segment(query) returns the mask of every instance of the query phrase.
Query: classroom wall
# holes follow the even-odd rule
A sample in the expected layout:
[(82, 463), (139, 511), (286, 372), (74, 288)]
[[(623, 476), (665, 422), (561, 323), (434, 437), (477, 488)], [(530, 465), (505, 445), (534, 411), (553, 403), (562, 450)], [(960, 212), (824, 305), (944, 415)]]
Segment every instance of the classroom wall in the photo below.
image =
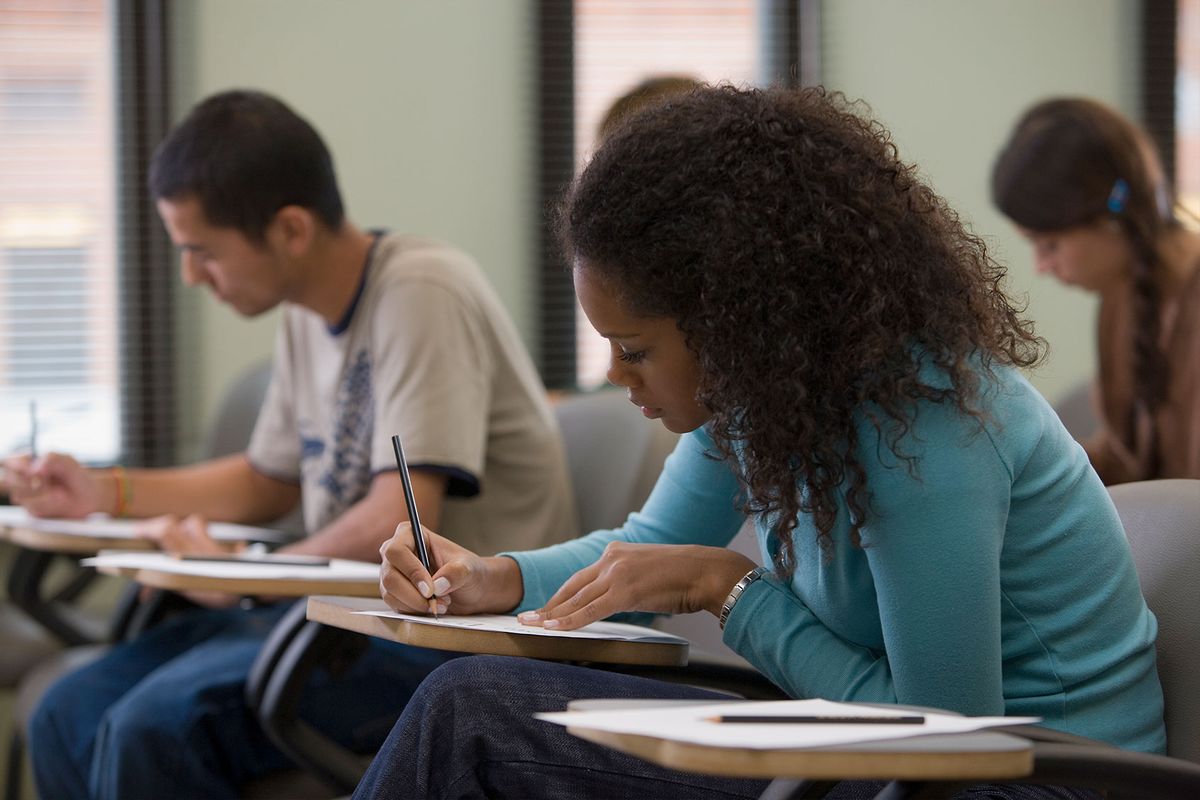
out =
[[(533, 93), (528, 68), (533, 33), (531, 3), (462, 0), (191, 0), (171, 4), (176, 118), (203, 96), (232, 87), (254, 87), (278, 94), (314, 124), (332, 149), (349, 215), (359, 226), (380, 226), (447, 239), (464, 248), (480, 261), (530, 345), (534, 345), (531, 216), (534, 165), (527, 135)], [(211, 415), (226, 384), (249, 365), (270, 355), (277, 314), (246, 321), (202, 291), (181, 290), (181, 419), (184, 425), (184, 455), (194, 451), (200, 423)]]
[[(180, 116), (196, 99), (234, 85), (264, 88), (286, 98), (320, 128), (334, 153), (350, 213), (355, 222), (438, 235), (463, 246), (480, 260), (532, 348), (536, 345), (534, 282), (532, 119), (535, 0), (196, 0), (172, 4), (176, 102)], [(1115, 0), (904, 0), (828, 0), (821, 5), (824, 83), (866, 100), (892, 131), (904, 157), (920, 164), (924, 173), (1010, 268), (1010, 290), (1029, 297), (1030, 314), (1052, 346), (1049, 362), (1031, 376), (1051, 401), (1093, 372), (1093, 299), (1033, 274), (1030, 251), (988, 202), (987, 179), (991, 160), (1019, 111), (1039, 97), (1066, 92), (1093, 95), (1137, 115), (1137, 4)], [(189, 448), (228, 380), (270, 352), (275, 316), (245, 321), (201, 292), (181, 291), (182, 419)]]
[(903, 157), (920, 165), (922, 173), (987, 242), (993, 255), (1010, 269), (1009, 291), (1029, 298), (1029, 313), (1051, 346), (1049, 360), (1032, 374), (1033, 383), (1052, 401), (1094, 373), (1094, 297), (1035, 274), (1030, 247), (990, 205), (988, 185), (991, 163), (1019, 113), (1033, 102), (1054, 94), (1085, 94), (1107, 102), (1136, 118), (1139, 112), (1138, 75), (1139, 3), (1116, 0), (972, 0), (906, 0), (902, 3), (882, 3), (875, 0), (838, 0), (823, 3), (822, 48), (823, 83), (867, 102), (892, 133)]

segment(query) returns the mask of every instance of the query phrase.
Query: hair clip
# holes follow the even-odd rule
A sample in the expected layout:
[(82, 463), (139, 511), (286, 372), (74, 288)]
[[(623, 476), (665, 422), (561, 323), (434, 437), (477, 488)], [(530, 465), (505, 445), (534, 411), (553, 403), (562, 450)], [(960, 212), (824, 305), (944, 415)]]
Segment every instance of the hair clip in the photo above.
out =
[(1107, 210), (1114, 214), (1119, 214), (1124, 211), (1129, 195), (1129, 184), (1123, 178), (1118, 178), (1114, 183), (1106, 202)]

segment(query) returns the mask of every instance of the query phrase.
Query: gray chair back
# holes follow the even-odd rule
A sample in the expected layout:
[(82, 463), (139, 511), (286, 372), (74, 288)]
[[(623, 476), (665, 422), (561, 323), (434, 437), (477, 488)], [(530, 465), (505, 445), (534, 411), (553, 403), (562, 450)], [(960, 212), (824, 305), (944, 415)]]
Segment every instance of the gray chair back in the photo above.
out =
[(1090, 379), (1075, 386), (1060, 397), (1053, 407), (1067, 431), (1078, 441), (1085, 440), (1098, 430), (1099, 422), (1093, 402), (1093, 384)]
[(271, 361), (267, 360), (245, 370), (233, 379), (208, 425), (199, 456), (202, 459), (214, 458), (243, 451), (247, 446), (271, 379)]
[(569, 396), (554, 407), (564, 442), (581, 532), (585, 534), (595, 530), (613, 528), (623, 523), (628, 514), (640, 508), (656, 482), (666, 458), (674, 447), (678, 438), (659, 423), (642, 418), (621, 392), (607, 390), (588, 394)]
[(1168, 755), (1200, 763), (1200, 480), (1171, 479), (1124, 484), (1111, 487), (1110, 492), (1122, 520), (1132, 551), (1143, 593), (1158, 622), (1157, 663), (1164, 694)]

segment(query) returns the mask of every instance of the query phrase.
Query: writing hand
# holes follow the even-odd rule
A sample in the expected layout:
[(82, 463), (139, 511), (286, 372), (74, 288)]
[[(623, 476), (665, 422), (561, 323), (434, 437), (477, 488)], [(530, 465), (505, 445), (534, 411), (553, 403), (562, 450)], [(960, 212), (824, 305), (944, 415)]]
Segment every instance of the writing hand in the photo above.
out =
[(611, 542), (597, 561), (570, 577), (541, 609), (519, 615), (520, 622), (554, 629), (573, 630), (621, 612), (639, 611), (676, 614), (706, 610), (716, 615), (732, 587), (755, 565), (750, 559), (730, 549), (692, 545), (660, 545)]
[(229, 543), (219, 542), (210, 536), (207, 529), (207, 521), (202, 515), (193, 514), (181, 519), (172, 515), (158, 517), (139, 523), (135, 528), (135, 533), (138, 537), (155, 542), (160, 550), (173, 553), (215, 555), (236, 552), (239, 548)]
[[(146, 520), (135, 525), (135, 534), (140, 538), (154, 541), (160, 550), (171, 553), (219, 555), (235, 552), (241, 547), (214, 540), (208, 533), (206, 520), (202, 515), (194, 514), (181, 519), (171, 514)], [(234, 606), (239, 600), (238, 595), (217, 591), (188, 591), (181, 593), (197, 605), (210, 608), (224, 608)], [(142, 590), (143, 602), (148, 595), (149, 586)]]
[(394, 610), (404, 613), (424, 613), (429, 611), (430, 599), (435, 599), (439, 614), (444, 613), (453, 605), (454, 612), (460, 614), (504, 611), (516, 606), (523, 592), (519, 569), (515, 562), (507, 558), (485, 558), (422, 526), (427, 548), (435, 569), (432, 577), (426, 570), (415, 553), (411, 527), (407, 521), (398, 525), (394, 534), (380, 549), (381, 556), (380, 589), (382, 598)]
[(27, 455), (15, 456), (5, 460), (3, 484), (13, 502), (22, 506), (34, 516), (49, 517), (80, 518), (103, 508), (103, 493), (94, 476), (70, 456), (58, 453), (50, 453), (36, 460)]

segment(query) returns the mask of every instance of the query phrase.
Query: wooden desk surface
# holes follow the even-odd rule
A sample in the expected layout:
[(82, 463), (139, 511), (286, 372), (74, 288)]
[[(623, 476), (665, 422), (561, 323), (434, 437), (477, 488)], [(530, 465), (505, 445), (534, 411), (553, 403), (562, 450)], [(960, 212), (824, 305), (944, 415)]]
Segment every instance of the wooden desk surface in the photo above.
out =
[(153, 551), (158, 548), (152, 541), (141, 539), (105, 537), (92, 537), (74, 534), (62, 534), (21, 527), (0, 527), (0, 538), (33, 550), (86, 556), (95, 554), (101, 550)]
[(359, 610), (389, 610), (382, 600), (365, 601), (344, 597), (309, 596), (306, 616), (310, 619), (328, 625), (377, 637), (428, 648), (473, 653), (514, 656), (550, 660), (665, 666), (681, 666), (687, 663), (687, 648), (686, 644), (558, 638), (492, 631), (434, 627), (405, 620), (355, 614)]
[(101, 573), (125, 577), (147, 586), (175, 591), (217, 591), (241, 595), (255, 595), (300, 597), (317, 594), (334, 594), (358, 598), (379, 597), (378, 580), (351, 581), (347, 580), (328, 580), (317, 577), (310, 579), (254, 579), (217, 577), (182, 574), (144, 568), (117, 568), (100, 565), (97, 569)]
[(1033, 742), (1012, 735), (991, 731), (907, 738), (822, 749), (765, 750), (714, 747), (651, 737), (568, 727), (569, 732), (581, 738), (631, 754), (666, 767), (705, 774), (769, 779), (778, 778), (800, 778), (818, 780), (860, 779), (903, 780), (980, 780), (1020, 778), (1031, 774), (1033, 769)]

